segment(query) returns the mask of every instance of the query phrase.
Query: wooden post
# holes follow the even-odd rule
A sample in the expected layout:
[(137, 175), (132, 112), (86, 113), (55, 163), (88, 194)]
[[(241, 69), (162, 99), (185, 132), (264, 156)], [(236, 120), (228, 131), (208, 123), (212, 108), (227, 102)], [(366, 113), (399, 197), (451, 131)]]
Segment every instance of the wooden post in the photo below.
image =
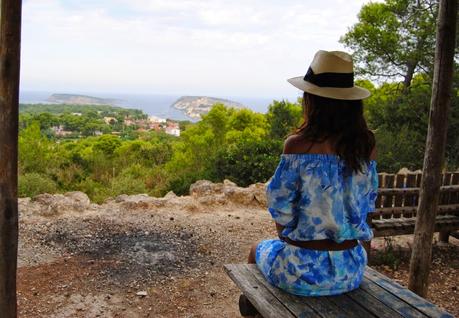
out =
[(457, 0), (440, 0), (438, 17), (437, 21), (436, 48), (429, 123), (423, 169), (423, 175), (420, 190), (420, 198), (417, 212), (412, 255), (411, 254), (408, 288), (422, 297), (427, 297), (428, 280), (430, 268), (432, 249), (432, 241), (436, 215), (439, 199), (439, 190), (441, 182), (441, 169), (444, 161), (447, 127), (447, 121), (451, 98), (453, 67), (456, 33)]
[(18, 156), (17, 152), (18, 134), (18, 111), (19, 89), (20, 59), (21, 12), (22, 0), (0, 0), (0, 133), (0, 312), (1, 317), (10, 318), (17, 317), (16, 282), (18, 233), (17, 168)]

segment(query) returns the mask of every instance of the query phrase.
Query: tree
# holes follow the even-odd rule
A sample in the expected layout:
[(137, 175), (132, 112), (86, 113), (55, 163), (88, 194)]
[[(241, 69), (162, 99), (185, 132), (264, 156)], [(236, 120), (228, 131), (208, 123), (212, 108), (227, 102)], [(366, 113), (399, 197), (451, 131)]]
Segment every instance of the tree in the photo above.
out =
[(207, 115), (203, 115), (203, 122), (207, 123), (211, 128), (214, 135), (216, 139), (216, 143), (218, 146), (223, 144), (224, 138), (227, 131), (228, 125), (228, 120), (230, 116), (234, 113), (234, 109), (228, 108), (221, 104), (215, 104), (211, 109)]
[(420, 189), (420, 198), (417, 213), (413, 244), (413, 251), (411, 256), (410, 265), (409, 281), (408, 285), (411, 290), (423, 297), (427, 295), (428, 280), (430, 268), (432, 249), (432, 241), (439, 198), (439, 190), (441, 183), (441, 169), (443, 165), (446, 144), (448, 115), (451, 98), (454, 61), (457, 15), (457, 0), (440, 0), (440, 6), (437, 25), (435, 63), (428, 133), (423, 169), (423, 176)]
[(34, 122), (21, 131), (18, 139), (19, 159), (19, 165), (20, 171), (29, 173), (33, 172), (40, 173), (44, 173), (51, 167), (57, 165), (56, 157), (53, 149), (53, 145), (46, 137), (41, 134), (39, 122)]
[(370, 2), (362, 7), (358, 16), (359, 22), (352, 26), (340, 40), (344, 45), (354, 51), (353, 56), (357, 63), (357, 70), (360, 74), (367, 75), (377, 78), (392, 78), (403, 77), (404, 92), (410, 87), (414, 74), (419, 71), (426, 72), (431, 72), (434, 53), (435, 18), (436, 18), (437, 0), (385, 0), (385, 2)]
[(215, 166), (216, 174), (219, 180), (228, 179), (234, 182), (240, 186), (247, 186), (254, 183), (261, 182), (266, 182), (272, 175), (278, 163), (280, 154), (282, 153), (283, 142), (279, 140), (270, 140), (242, 139), (235, 143), (223, 148), (217, 155)]
[(97, 139), (93, 146), (94, 151), (100, 151), (105, 155), (109, 157), (113, 155), (116, 149), (121, 145), (121, 140), (120, 142), (119, 137), (111, 135), (103, 135), (98, 138)]
[(274, 101), (269, 107), (268, 111), (266, 115), (269, 128), (270, 132), (269, 133), (272, 138), (282, 139), (286, 138), (288, 134), (292, 133), (295, 128), (299, 126), (303, 118), (303, 114), (301, 106), (297, 104), (293, 104), (283, 100), (281, 101)]

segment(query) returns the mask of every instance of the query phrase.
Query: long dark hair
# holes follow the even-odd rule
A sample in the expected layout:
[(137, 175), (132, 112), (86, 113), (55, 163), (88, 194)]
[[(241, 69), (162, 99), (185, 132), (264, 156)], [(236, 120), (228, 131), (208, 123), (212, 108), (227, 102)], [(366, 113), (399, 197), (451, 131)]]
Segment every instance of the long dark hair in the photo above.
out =
[(322, 97), (304, 92), (303, 98), (304, 122), (297, 130), (296, 134), (301, 135), (308, 141), (313, 143), (327, 140), (331, 141), (335, 152), (345, 163), (346, 166), (355, 172), (362, 171), (362, 163), (370, 161), (370, 156), (375, 144), (375, 138), (373, 133), (369, 130), (363, 115), (363, 104), (361, 100), (340, 100)]

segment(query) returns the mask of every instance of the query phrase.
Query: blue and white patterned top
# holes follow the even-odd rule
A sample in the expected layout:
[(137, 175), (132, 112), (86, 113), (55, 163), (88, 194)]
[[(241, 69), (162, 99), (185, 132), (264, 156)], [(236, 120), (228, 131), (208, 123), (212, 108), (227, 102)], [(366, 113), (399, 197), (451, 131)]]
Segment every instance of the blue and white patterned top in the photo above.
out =
[[(281, 235), (297, 241), (330, 239), (339, 242), (350, 239), (369, 240), (374, 236), (366, 221), (367, 214), (374, 210), (377, 195), (378, 179), (375, 161), (371, 161), (362, 167), (363, 171), (358, 173), (347, 170), (344, 163), (338, 156), (329, 154), (283, 154), (279, 164), (267, 188), (268, 209), (275, 221), (285, 227)], [(361, 245), (342, 251), (320, 251), (301, 248), (287, 244), (283, 241), (277, 239), (263, 241), (257, 246), (256, 260), (259, 268), (271, 283), (294, 294), (310, 296), (315, 295), (331, 295), (346, 292), (359, 286), (367, 260), (366, 254)]]
[(339, 242), (349, 239), (370, 240), (372, 236), (372, 232), (366, 222), (367, 213), (374, 210), (374, 205), (377, 194), (378, 180), (375, 161), (370, 161), (369, 165), (363, 167), (363, 173), (346, 175), (344, 162), (335, 155), (317, 154), (282, 154), (280, 162), (272, 179), (267, 188), (268, 209), (275, 221), (286, 227), (282, 234), (293, 240), (298, 241), (329, 239)]

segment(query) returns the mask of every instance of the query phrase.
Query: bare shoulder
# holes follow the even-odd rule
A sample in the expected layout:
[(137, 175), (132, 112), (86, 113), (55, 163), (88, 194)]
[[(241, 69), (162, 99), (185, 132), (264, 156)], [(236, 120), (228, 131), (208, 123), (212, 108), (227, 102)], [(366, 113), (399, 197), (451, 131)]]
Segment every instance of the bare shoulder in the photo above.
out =
[(305, 140), (301, 135), (291, 135), (285, 140), (283, 153), (286, 154), (304, 153), (310, 144), (310, 143)]

